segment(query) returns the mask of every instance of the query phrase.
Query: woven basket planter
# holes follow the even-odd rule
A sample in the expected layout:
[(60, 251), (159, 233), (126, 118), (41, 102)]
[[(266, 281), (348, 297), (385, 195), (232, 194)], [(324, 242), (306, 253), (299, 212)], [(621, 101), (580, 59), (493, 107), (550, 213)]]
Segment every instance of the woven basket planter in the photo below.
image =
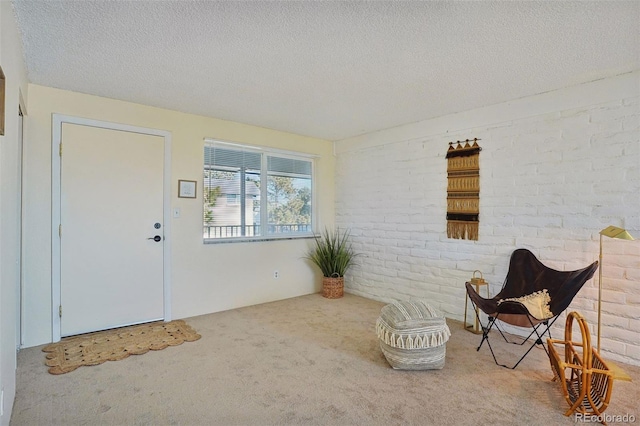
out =
[(323, 297), (331, 299), (335, 299), (343, 297), (344, 291), (344, 277), (323, 277), (322, 284), (323, 284), (322, 293)]

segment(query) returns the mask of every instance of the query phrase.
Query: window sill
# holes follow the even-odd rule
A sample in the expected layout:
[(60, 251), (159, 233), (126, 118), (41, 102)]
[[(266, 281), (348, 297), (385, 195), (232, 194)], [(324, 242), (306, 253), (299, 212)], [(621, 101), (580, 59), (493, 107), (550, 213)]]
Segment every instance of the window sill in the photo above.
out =
[(228, 238), (217, 238), (203, 239), (203, 244), (217, 244), (240, 243), (269, 242), (278, 241), (294, 240), (305, 239), (312, 239), (317, 237), (313, 234), (299, 234), (297, 235), (290, 235), (284, 236), (258, 237), (260, 238), (252, 237), (244, 238), (240, 237)]

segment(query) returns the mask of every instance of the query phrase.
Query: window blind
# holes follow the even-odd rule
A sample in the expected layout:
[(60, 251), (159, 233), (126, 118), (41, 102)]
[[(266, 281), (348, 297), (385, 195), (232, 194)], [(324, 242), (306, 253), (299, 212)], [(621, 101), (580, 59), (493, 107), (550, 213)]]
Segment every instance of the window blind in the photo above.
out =
[(261, 153), (254, 152), (240, 149), (232, 149), (217, 147), (214, 145), (209, 145), (205, 147), (204, 155), (205, 155), (204, 161), (205, 165), (213, 167), (222, 167), (236, 169), (242, 169), (260, 170), (261, 166)]
[(309, 161), (273, 156), (268, 156), (268, 171), (270, 174), (279, 173), (285, 175), (292, 175), (300, 177), (311, 177), (312, 171), (311, 162)]

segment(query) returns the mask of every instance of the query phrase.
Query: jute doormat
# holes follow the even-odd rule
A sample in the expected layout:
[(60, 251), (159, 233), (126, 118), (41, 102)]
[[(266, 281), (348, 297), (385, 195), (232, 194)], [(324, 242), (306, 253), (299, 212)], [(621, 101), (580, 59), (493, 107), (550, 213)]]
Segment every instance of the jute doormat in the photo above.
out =
[(132, 355), (144, 354), (150, 350), (162, 350), (169, 346), (175, 346), (200, 339), (200, 335), (182, 320), (176, 320), (169, 322), (157, 322), (120, 328), (65, 338), (59, 342), (44, 347), (42, 351), (47, 352), (45, 364), (50, 367), (48, 371), (52, 374), (63, 374), (74, 370), (82, 366), (98, 365), (107, 361), (117, 361)]

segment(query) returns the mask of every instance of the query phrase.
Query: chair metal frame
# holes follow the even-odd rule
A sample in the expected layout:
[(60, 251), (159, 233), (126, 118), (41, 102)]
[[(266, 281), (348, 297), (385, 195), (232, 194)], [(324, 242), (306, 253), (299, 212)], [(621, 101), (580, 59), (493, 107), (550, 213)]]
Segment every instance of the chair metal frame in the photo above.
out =
[[(583, 269), (572, 271), (559, 271), (542, 264), (533, 253), (525, 249), (517, 249), (512, 253), (508, 272), (500, 292), (492, 298), (484, 298), (475, 291), (470, 283), (465, 284), (467, 294), (473, 305), (476, 317), (482, 329), (482, 339), (476, 350), (478, 351), (486, 341), (496, 365), (511, 369), (515, 369), (531, 351), (537, 345), (541, 345), (548, 357), (549, 351), (544, 341), (545, 335), (552, 338), (550, 329), (558, 318), (568, 307), (572, 300), (585, 282), (592, 278), (598, 266), (597, 260)], [(509, 367), (505, 364), (498, 362), (489, 338), (489, 333), (495, 327), (503, 338), (508, 343), (522, 346), (533, 337), (533, 343), (513, 366)], [(547, 289), (552, 299), (549, 306), (552, 316), (548, 318), (538, 319), (531, 314), (525, 305), (515, 300), (505, 300), (524, 296)], [(510, 325), (532, 329), (528, 336), (519, 342), (508, 340), (500, 326), (498, 320)], [(480, 311), (487, 315), (488, 319), (484, 324), (480, 315)], [(518, 291), (527, 291), (519, 295)]]
[[(529, 335), (519, 342), (508, 340), (505, 334), (496, 321), (500, 319), (500, 313), (494, 316), (488, 316), (488, 321), (487, 325), (483, 325), (479, 315), (480, 309), (474, 309), (477, 318), (482, 330), (482, 339), (475, 351), (479, 351), (485, 341), (486, 341), (496, 365), (511, 369), (515, 369), (536, 345), (542, 346), (548, 356), (549, 352), (543, 340), (546, 333), (548, 336), (548, 340), (552, 338), (550, 329), (559, 316), (555, 316), (547, 320), (540, 321), (529, 315), (528, 310), (521, 304), (517, 302), (502, 302), (505, 303), (511, 303), (519, 305), (523, 311), (522, 315), (525, 315), (532, 329)], [(512, 367), (499, 363), (489, 340), (489, 333), (495, 327), (506, 342), (512, 344), (523, 346), (535, 333), (536, 339), (528, 349)], [(539, 329), (544, 327), (540, 334)]]

